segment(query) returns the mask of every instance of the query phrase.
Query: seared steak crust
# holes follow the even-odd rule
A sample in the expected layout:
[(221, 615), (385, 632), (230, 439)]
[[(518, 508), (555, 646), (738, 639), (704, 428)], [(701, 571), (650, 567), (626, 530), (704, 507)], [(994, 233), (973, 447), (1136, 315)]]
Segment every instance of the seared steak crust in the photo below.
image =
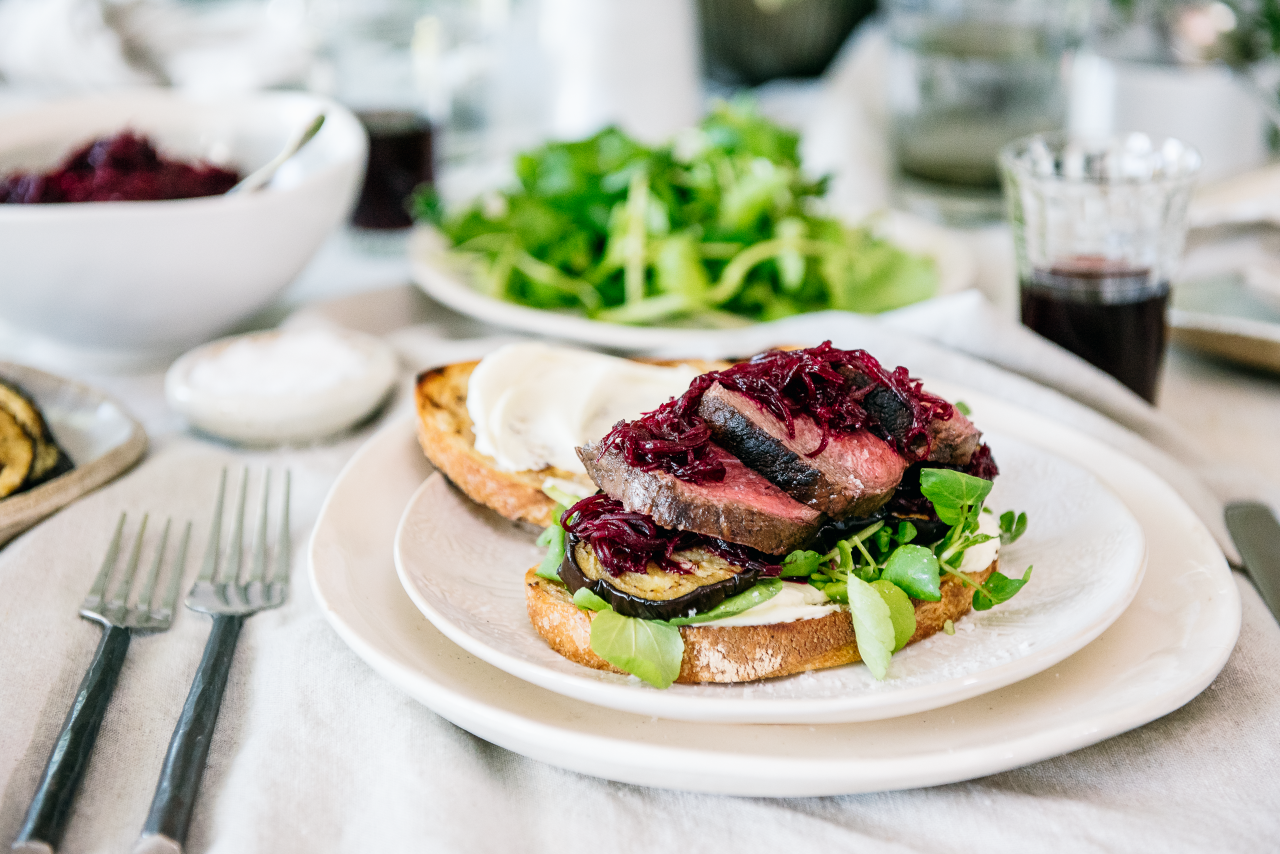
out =
[(800, 415), (793, 420), (794, 435), (789, 437), (786, 425), (745, 396), (716, 383), (702, 396), (699, 413), (709, 424), (716, 442), (797, 500), (833, 517), (866, 516), (889, 500), (906, 467), (906, 461), (882, 440), (863, 429), (851, 434), (830, 434), (825, 449), (811, 457), (807, 455), (822, 444), (821, 430), (811, 419)]
[[(927, 459), (932, 462), (960, 466), (967, 465), (980, 443), (982, 433), (957, 409), (948, 420), (934, 420), (929, 425), (930, 452)], [(886, 435), (904, 444), (913, 419), (910, 407), (891, 388), (876, 386), (862, 400), (863, 407), (877, 422)], [(866, 377), (843, 367), (840, 372), (852, 379), (855, 387), (860, 388), (870, 382)], [(924, 449), (922, 438), (918, 438), (910, 449), (918, 458)]]
[(597, 443), (578, 448), (578, 453), (593, 481), (608, 495), (622, 502), (628, 511), (648, 514), (659, 526), (695, 532), (748, 546), (770, 554), (784, 554), (804, 544), (816, 531), (822, 520), (822, 513), (797, 502), (724, 449), (712, 446), (727, 470), (723, 481), (692, 484), (660, 470), (644, 471), (629, 465), (617, 450), (602, 451)]

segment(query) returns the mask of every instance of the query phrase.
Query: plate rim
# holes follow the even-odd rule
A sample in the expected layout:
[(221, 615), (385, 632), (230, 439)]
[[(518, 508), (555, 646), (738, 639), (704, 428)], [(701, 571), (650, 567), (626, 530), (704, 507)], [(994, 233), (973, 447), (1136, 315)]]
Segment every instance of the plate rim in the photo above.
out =
[[(438, 471), (427, 478), (410, 499), (397, 524), (393, 552), (398, 580), (415, 606), (447, 638), (476, 657), (521, 680), (577, 700), (624, 712), (692, 722), (777, 724), (851, 723), (883, 719), (934, 710), (997, 690), (1049, 669), (1090, 643), (1118, 619), (1136, 595), (1145, 573), (1149, 552), (1142, 526), (1120, 497), (1100, 479), (1070, 460), (1010, 435), (1017, 442), (1058, 459), (1081, 471), (1102, 491), (1115, 500), (1140, 539), (1135, 565), (1124, 568), (1131, 576), (1101, 614), (1067, 638), (1032, 653), (974, 672), (885, 694), (835, 696), (824, 698), (721, 698), (682, 695), (653, 690), (629, 681), (623, 685), (603, 681), (594, 673), (566, 673), (493, 646), (450, 619), (420, 590), (403, 558), (401, 544), (422, 496), (447, 479)], [(979, 400), (972, 392), (965, 392), (966, 399)]]
[[(1195, 646), (1195, 672), (1180, 668), (1178, 682), (1160, 693), (1145, 695), (1118, 708), (1091, 708), (1055, 724), (993, 743), (962, 741), (945, 751), (853, 761), (833, 756), (775, 758), (746, 755), (737, 757), (664, 744), (663, 730), (715, 732), (726, 725), (659, 721), (626, 738), (579, 731), (573, 711), (595, 708), (530, 686), (464, 653), (417, 613), (396, 579), (389, 540), (398, 518), (385, 520), (387, 542), (359, 547), (358, 567), (333, 552), (342, 526), (333, 509), (360, 478), (363, 468), (386, 456), (400, 466), (412, 460), (415, 472), (429, 473), (431, 468), (417, 453), (412, 416), (391, 422), (371, 437), (342, 470), (326, 498), (308, 544), (308, 577), (325, 619), (356, 654), (394, 686), (458, 726), (501, 747), (565, 769), (626, 783), (726, 795), (792, 797), (852, 794), (946, 784), (1015, 768), (1086, 747), (1172, 712), (1202, 692), (1225, 665), (1239, 635), (1241, 616), (1240, 594), (1226, 561), (1185, 501), (1155, 473), (1133, 461), (1197, 531), (1222, 620), (1211, 623), (1216, 633)], [(526, 708), (500, 705), (485, 698), (482, 682), (506, 683), (514, 690), (563, 707), (568, 714), (538, 720)], [(399, 599), (413, 625), (395, 626), (386, 611), (372, 605), (376, 623), (363, 603), (380, 594)], [(818, 729), (822, 734), (854, 734), (884, 722), (797, 727), (773, 726), (760, 731), (785, 735), (790, 731)], [(401, 487), (394, 497), (379, 483), (382, 502), (407, 501), (420, 482)], [(438, 661), (458, 661), (468, 676), (456, 682)], [(408, 655), (406, 647), (433, 657), (430, 667)], [(358, 598), (343, 598), (351, 582), (362, 584)], [(707, 757), (718, 761), (719, 769), (698, 764)]]

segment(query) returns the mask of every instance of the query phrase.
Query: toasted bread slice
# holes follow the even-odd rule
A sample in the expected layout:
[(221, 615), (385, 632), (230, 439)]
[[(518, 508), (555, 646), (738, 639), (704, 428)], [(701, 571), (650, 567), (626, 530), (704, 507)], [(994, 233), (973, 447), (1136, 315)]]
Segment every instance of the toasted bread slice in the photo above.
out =
[[(534, 471), (505, 472), (498, 469), (494, 459), (475, 450), (473, 426), (466, 405), (469, 381), (478, 361), (451, 364), (419, 374), (416, 386), (416, 405), (419, 418), (419, 441), (428, 459), (471, 499), (494, 510), (506, 518), (543, 527), (550, 524), (554, 502), (541, 491), (548, 477), (577, 482), (595, 492), (596, 487), (587, 476), (552, 467)], [(702, 372), (723, 368), (728, 364), (697, 360), (654, 361), (653, 365), (689, 365)]]
[[(755, 626), (685, 626), (680, 628), (685, 647), (678, 683), (731, 683), (778, 677), (861, 661), (851, 620), (843, 609), (819, 618)], [(594, 669), (621, 672), (590, 650), (590, 625), (595, 613), (577, 608), (563, 586), (542, 578), (532, 568), (525, 575), (527, 611), (535, 628), (555, 651), (574, 662)], [(916, 601), (917, 630), (908, 643), (914, 643), (940, 631), (948, 620), (954, 621), (971, 610), (972, 591), (948, 575), (942, 582), (940, 602)], [(968, 574), (975, 582), (984, 582), (998, 566), (998, 558), (982, 571)]]

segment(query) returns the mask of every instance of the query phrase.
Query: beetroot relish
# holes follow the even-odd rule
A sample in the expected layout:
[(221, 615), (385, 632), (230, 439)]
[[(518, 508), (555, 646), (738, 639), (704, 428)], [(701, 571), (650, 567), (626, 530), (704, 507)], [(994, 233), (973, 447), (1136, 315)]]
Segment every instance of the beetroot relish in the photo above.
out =
[(70, 155), (60, 166), (45, 174), (17, 173), (0, 178), (0, 203), (49, 203), (168, 200), (220, 195), (237, 184), (239, 173), (204, 163), (190, 164), (162, 157), (148, 138), (127, 131), (113, 137), (97, 139)]
[[(796, 415), (808, 415), (821, 429), (822, 441), (808, 456), (817, 456), (827, 446), (831, 433), (846, 434), (865, 428), (889, 443), (910, 463), (926, 459), (931, 449), (930, 421), (950, 419), (954, 411), (950, 403), (923, 391), (921, 381), (911, 378), (903, 366), (889, 372), (865, 350), (839, 350), (828, 341), (817, 347), (791, 351), (770, 351), (724, 370), (698, 376), (685, 393), (636, 420), (619, 422), (602, 441), (603, 449), (618, 448), (629, 465), (647, 471), (660, 469), (693, 484), (722, 481), (726, 469), (709, 449), (710, 429), (697, 411), (703, 395), (716, 382), (745, 396), (786, 425), (792, 437)], [(860, 404), (864, 397), (879, 386), (888, 389), (907, 405), (913, 418), (904, 435), (894, 437)]]
[(770, 557), (752, 548), (699, 534), (661, 528), (647, 515), (626, 511), (620, 502), (601, 493), (581, 500), (566, 511), (561, 520), (562, 526), (571, 537), (588, 542), (603, 567), (615, 576), (628, 572), (644, 573), (651, 561), (664, 570), (677, 574), (690, 574), (690, 570), (671, 558), (674, 552), (694, 548), (704, 549), (739, 567), (758, 571), (763, 578), (779, 575), (780, 568)]

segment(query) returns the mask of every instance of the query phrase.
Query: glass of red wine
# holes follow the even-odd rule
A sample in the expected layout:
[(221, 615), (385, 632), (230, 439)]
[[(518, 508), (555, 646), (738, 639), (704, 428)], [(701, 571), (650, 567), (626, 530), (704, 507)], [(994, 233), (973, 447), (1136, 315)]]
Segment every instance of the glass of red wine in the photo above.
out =
[(1063, 134), (1036, 135), (1012, 143), (1001, 152), (1000, 163), (1008, 216), (1014, 234), (1020, 285), (1022, 323), (1109, 374), (1149, 402), (1154, 403), (1166, 339), (1166, 315), (1172, 278), (1181, 256), (1186, 230), (1186, 212), (1200, 157), (1196, 150), (1173, 138), (1156, 143), (1142, 133), (1101, 141), (1079, 140)]

